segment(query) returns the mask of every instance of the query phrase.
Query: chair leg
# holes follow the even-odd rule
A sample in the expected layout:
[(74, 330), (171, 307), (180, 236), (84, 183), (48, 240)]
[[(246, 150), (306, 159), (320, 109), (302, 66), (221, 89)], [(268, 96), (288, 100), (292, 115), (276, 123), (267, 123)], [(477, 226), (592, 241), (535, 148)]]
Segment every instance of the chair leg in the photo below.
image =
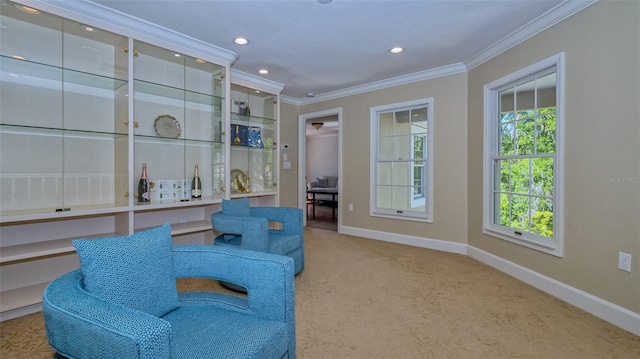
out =
[(315, 205), (311, 199), (307, 198), (306, 202), (307, 206), (307, 218), (311, 218), (311, 211), (310, 206), (312, 209), (314, 205)]

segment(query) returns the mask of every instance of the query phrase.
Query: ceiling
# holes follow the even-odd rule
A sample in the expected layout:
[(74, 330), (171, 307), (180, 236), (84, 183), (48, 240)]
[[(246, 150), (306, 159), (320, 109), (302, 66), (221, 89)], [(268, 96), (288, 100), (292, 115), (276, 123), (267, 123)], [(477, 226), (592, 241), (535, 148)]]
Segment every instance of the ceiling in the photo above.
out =
[[(142, 19), (237, 53), (239, 57), (233, 66), (235, 70), (258, 76), (257, 71), (263, 67), (271, 71), (265, 78), (285, 85), (282, 96), (295, 101), (306, 100), (311, 91), (316, 97), (416, 73), (457, 65), (466, 69), (470, 60), (524, 26), (548, 17), (568, 2), (561, 0), (460, 0), (456, 1), (434, 0), (393, 1), (377, 0), (334, 0), (326, 4), (316, 0), (268, 0), (256, 1), (190, 0), (186, 1), (152, 0), (94, 0), (93, 2)], [(232, 40), (239, 35), (249, 39), (250, 43), (244, 46), (235, 45)], [(406, 50), (400, 54), (392, 54), (387, 51), (393, 46), (402, 46)], [(586, 1), (570, 0), (572, 4)]]

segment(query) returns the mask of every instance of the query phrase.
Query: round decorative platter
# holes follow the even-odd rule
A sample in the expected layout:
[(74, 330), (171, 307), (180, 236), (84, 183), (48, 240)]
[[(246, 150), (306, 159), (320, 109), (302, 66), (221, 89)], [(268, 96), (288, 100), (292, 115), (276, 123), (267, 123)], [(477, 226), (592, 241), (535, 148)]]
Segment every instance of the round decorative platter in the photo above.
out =
[(181, 127), (179, 121), (175, 117), (165, 114), (157, 117), (154, 122), (154, 129), (156, 133), (159, 137), (170, 138), (178, 138), (181, 133)]

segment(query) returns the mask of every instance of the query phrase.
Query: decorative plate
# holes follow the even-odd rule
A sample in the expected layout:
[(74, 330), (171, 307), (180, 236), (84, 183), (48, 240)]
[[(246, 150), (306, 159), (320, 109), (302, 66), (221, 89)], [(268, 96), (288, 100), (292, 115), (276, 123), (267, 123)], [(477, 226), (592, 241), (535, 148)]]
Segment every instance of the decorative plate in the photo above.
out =
[(154, 124), (154, 129), (156, 133), (159, 137), (170, 138), (178, 138), (181, 133), (181, 127), (179, 121), (175, 117), (165, 114), (166, 115), (161, 115), (156, 118)]
[(231, 173), (230, 182), (230, 186), (233, 192), (240, 193), (245, 193), (249, 192), (249, 187), (248, 179), (244, 171), (237, 169), (232, 169), (230, 175)]

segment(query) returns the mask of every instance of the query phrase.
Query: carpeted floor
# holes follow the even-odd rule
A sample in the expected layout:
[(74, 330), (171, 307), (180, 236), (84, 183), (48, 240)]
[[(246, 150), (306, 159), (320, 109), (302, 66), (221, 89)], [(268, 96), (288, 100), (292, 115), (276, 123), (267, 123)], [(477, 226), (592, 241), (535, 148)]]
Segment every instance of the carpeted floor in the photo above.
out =
[[(358, 359), (381, 358), (551, 358), (568, 359), (613, 358), (640, 359), (640, 338), (506, 275), (465, 256), (342, 235), (328, 230), (307, 228), (305, 232), (305, 270), (296, 277), (297, 356), (301, 359), (350, 358)], [(41, 312), (1, 323), (0, 358), (49, 358), (52, 353), (45, 340)], [(198, 286), (196, 282), (182, 283), (184, 287)]]

